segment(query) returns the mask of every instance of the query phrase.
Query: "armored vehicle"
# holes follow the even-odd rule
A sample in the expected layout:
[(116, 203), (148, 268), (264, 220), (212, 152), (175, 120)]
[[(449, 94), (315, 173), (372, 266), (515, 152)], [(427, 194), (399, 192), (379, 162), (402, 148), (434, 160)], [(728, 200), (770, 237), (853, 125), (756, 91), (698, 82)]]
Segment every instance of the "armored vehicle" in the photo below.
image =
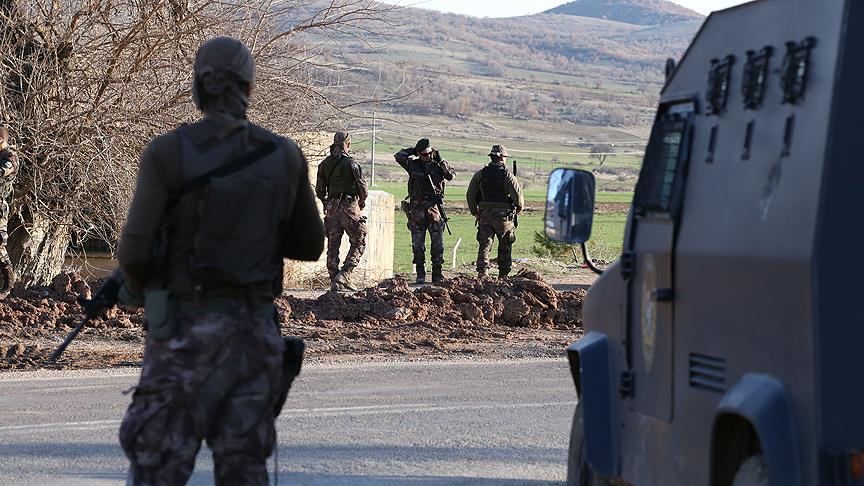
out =
[[(791, 486), (864, 484), (864, 256), (862, 252), (864, 165), (861, 118), (864, 114), (864, 0), (759, 0), (710, 14), (677, 66), (671, 62), (627, 221), (622, 254), (593, 284), (583, 306), (585, 337), (566, 348), (578, 399), (571, 435), (568, 484), (709, 485), (766, 485)], [(594, 185), (591, 173), (562, 169), (550, 179), (546, 233), (555, 240), (583, 244), (590, 232)]]

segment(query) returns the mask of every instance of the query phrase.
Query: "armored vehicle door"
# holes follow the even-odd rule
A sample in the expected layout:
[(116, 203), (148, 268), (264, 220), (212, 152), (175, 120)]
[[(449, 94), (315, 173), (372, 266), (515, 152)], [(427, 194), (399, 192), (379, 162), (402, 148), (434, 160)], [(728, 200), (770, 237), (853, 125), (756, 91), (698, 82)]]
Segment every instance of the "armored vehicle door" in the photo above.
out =
[(631, 409), (670, 422), (672, 417), (674, 318), (674, 251), (690, 147), (692, 117), (695, 107), (693, 99), (662, 105), (652, 131), (634, 196), (632, 218), (625, 240), (625, 250), (622, 260), (624, 276), (628, 280), (627, 349), (628, 370), (621, 376), (621, 394), (623, 398), (632, 398)]

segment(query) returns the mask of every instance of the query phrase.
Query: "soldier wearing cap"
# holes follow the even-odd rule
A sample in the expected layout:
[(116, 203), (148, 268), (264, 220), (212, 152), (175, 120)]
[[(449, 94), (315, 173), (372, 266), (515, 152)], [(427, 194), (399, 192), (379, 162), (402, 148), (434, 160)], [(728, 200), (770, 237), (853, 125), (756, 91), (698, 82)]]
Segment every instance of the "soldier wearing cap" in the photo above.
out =
[(127, 485), (185, 484), (191, 475), (202, 440), (206, 440), (213, 454), (216, 485), (267, 485), (266, 461), (275, 445), (275, 416), (280, 412), (289, 384), (282, 366), (291, 360), (275, 319), (274, 297), (281, 292), (283, 258), (317, 262), (323, 249), (323, 226), (309, 181), (307, 162), (296, 144), (247, 121), (246, 113), (254, 83), (254, 61), (246, 45), (235, 39), (220, 36), (204, 43), (195, 56), (192, 94), (196, 105), (204, 114), (201, 120), (178, 128), (151, 141), (140, 158), (137, 185), (118, 247), (118, 260), (126, 279), (118, 297), (127, 304), (143, 300), (147, 334), (140, 378), (120, 428), (119, 439), (130, 462)]
[[(334, 142), (330, 148), (330, 155), (320, 163), (317, 174), (316, 187), (316, 196), (324, 203), (325, 213), (324, 223), (328, 241), (327, 248), (327, 267), (331, 281), (331, 289), (336, 291), (357, 290), (351, 280), (352, 273), (357, 266), (364, 251), (368, 232), (365, 218), (361, 214), (365, 206), (368, 193), (367, 186), (360, 167), (349, 154), (350, 142), (350, 134), (339, 130), (334, 136)], [(343, 234), (349, 235), (350, 249), (340, 271), (339, 253)]]
[(489, 154), (491, 161), (487, 166), (475, 173), (470, 182), (466, 196), (469, 210), (478, 220), (477, 239), (479, 246), (476, 264), (478, 275), (485, 277), (489, 262), (489, 256), (494, 239), (498, 237), (498, 263), (499, 277), (504, 278), (510, 273), (512, 266), (512, 245), (516, 239), (514, 218), (523, 211), (524, 199), (521, 187), (516, 178), (506, 167), (507, 152), (503, 145), (494, 145)]
[(6, 245), (8, 240), (8, 222), (10, 210), (9, 203), (12, 194), (14, 178), (18, 171), (19, 165), (18, 158), (8, 143), (9, 133), (7, 128), (3, 125), (0, 129), (0, 299), (4, 299), (10, 293), (15, 281), (14, 273)]
[(444, 195), (445, 181), (451, 181), (456, 173), (447, 162), (441, 158), (439, 152), (431, 146), (429, 139), (423, 138), (413, 147), (406, 148), (395, 154), (395, 160), (409, 173), (408, 192), (409, 203), (407, 211), (408, 221), (408, 228), (411, 232), (412, 239), (413, 262), (416, 269), (416, 283), (421, 284), (425, 283), (426, 274), (425, 261), (425, 251), (426, 231), (430, 234), (431, 246), (432, 282), (440, 282), (443, 278), (444, 249), (443, 242), (444, 221), (435, 201), (435, 197)]

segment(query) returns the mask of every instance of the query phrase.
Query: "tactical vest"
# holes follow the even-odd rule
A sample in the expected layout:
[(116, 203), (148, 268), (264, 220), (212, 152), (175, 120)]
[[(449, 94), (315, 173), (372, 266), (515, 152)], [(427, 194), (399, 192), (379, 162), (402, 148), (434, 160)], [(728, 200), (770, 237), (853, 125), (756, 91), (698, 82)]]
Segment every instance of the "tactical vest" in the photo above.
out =
[(359, 195), (359, 188), (353, 170), (353, 158), (342, 154), (329, 156), (323, 168), (328, 175), (327, 180), (328, 196), (351, 195)]
[[(211, 179), (206, 187), (186, 196), (198, 200), (197, 234), (188, 265), (192, 278), (204, 288), (234, 287), (273, 282), (282, 271), (279, 247), (279, 228), (290, 187), (284, 161), (284, 149), (277, 150), (247, 167), (228, 175)], [(229, 163), (251, 150), (239, 144), (237, 136), (222, 141), (212, 140), (197, 144), (185, 132), (185, 127), (180, 130), (183, 180), (187, 181), (216, 167)], [(261, 128), (250, 127), (258, 135), (270, 135)]]
[(512, 204), (512, 201), (507, 190), (508, 172), (506, 168), (503, 164), (490, 164), (482, 169), (480, 187), (481, 201), (485, 203), (505, 203)]
[[(408, 190), (412, 202), (419, 202), (432, 199), (435, 195), (435, 191), (440, 188), (433, 188), (429, 181), (431, 173), (426, 167), (422, 161), (416, 159), (411, 162), (409, 173)], [(433, 181), (436, 179), (432, 177)]]

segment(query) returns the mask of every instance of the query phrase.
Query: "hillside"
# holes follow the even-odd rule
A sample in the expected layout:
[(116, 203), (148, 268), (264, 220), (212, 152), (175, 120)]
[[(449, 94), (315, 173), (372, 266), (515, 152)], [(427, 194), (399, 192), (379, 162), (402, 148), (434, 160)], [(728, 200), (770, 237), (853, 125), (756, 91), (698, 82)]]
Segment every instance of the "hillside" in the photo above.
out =
[(666, 0), (576, 0), (546, 11), (545, 13), (604, 19), (636, 25), (662, 25), (703, 19), (703, 15)]
[(379, 52), (365, 44), (350, 43), (341, 55), (348, 61), (363, 59), (365, 64), (354, 71), (358, 86), (370, 83), (385, 92), (418, 93), (408, 99), (392, 105), (392, 109), (404, 114), (453, 116), (462, 119), (475, 119), (481, 115), (593, 126), (618, 126), (647, 124), (651, 120), (656, 96), (662, 84), (665, 59), (682, 55), (699, 25), (699, 21), (651, 26), (643, 26), (601, 19), (550, 14), (497, 19), (479, 18), (425, 11), (410, 14), (423, 17), (428, 29), (405, 30), (396, 35), (397, 42), (387, 36), (367, 37), (366, 42), (387, 46)]
[(654, 25), (673, 24), (677, 22), (685, 22), (689, 20), (701, 20), (703, 15), (666, 0), (576, 0), (546, 11), (545, 13), (612, 20), (629, 24), (644, 25)]
[(338, 70), (313, 73), (351, 96), (380, 100), (355, 111), (353, 119), (340, 112), (340, 125), (356, 133), (355, 148), (359, 161), (371, 155), (372, 113), (376, 114), (377, 183), (399, 180), (404, 172), (393, 164), (391, 154), (423, 137), (429, 137), (465, 172), (486, 161), (489, 145), (502, 142), (522, 160), (530, 159), (532, 184), (544, 184), (546, 171), (565, 162), (587, 165), (602, 163), (589, 152), (604, 145), (614, 153), (603, 165), (599, 184), (606, 190), (631, 190), (658, 101), (666, 58), (680, 58), (701, 23), (701, 19), (647, 26), (599, 18), (544, 13), (512, 18), (479, 18), (405, 7), (386, 32), (367, 33), (362, 37), (317, 38), (323, 52), (322, 66), (338, 66)]

